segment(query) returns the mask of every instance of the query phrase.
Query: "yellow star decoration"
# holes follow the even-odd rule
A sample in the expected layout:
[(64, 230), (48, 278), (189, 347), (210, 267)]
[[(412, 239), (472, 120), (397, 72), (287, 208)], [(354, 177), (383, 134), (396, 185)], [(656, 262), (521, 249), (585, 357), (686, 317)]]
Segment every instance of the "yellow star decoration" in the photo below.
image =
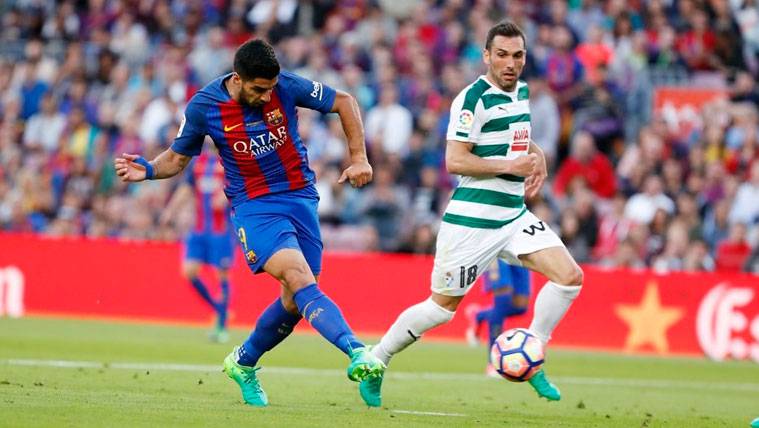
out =
[(621, 304), (615, 305), (615, 313), (627, 323), (629, 329), (625, 345), (625, 351), (632, 351), (649, 343), (658, 353), (668, 353), (667, 330), (682, 318), (684, 310), (680, 308), (662, 306), (657, 284), (653, 282), (648, 282), (641, 301), (638, 305)]

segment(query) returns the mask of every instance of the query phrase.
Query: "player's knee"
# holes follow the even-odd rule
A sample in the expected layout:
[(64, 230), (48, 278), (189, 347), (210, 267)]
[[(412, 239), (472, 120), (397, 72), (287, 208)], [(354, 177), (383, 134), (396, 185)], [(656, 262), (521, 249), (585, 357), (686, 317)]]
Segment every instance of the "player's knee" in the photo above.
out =
[(313, 275), (306, 269), (300, 266), (284, 269), (279, 279), (283, 286), (292, 292), (294, 292), (310, 284), (315, 282)]
[(558, 282), (563, 285), (580, 286), (583, 284), (584, 275), (583, 271), (579, 266), (575, 265), (573, 268), (569, 269), (562, 273), (560, 277)]

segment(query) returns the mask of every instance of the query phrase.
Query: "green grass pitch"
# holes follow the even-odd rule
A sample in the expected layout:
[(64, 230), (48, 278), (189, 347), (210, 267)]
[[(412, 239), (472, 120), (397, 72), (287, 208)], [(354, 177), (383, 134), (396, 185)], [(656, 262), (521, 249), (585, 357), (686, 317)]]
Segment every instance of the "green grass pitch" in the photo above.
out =
[(243, 405), (236, 385), (221, 373), (221, 362), (234, 343), (241, 342), (248, 332), (233, 329), (230, 345), (208, 344), (203, 328), (34, 318), (14, 320), (0, 319), (0, 427), (120, 426), (139, 427), (227, 427), (234, 426), (267, 427), (414, 427), (418, 426), (453, 427), (475, 426), (554, 427), (746, 427), (759, 413), (759, 365), (749, 362), (715, 363), (700, 359), (629, 356), (550, 349), (547, 370), (563, 392), (562, 402), (554, 403), (539, 400), (529, 386), (483, 376), (485, 349), (443, 342), (420, 342), (396, 357), (385, 380), (383, 409), (369, 409), (361, 404), (356, 385), (345, 378), (344, 370), (348, 359), (316, 335), (295, 334), (264, 358), (261, 379), (272, 404), (264, 410)]

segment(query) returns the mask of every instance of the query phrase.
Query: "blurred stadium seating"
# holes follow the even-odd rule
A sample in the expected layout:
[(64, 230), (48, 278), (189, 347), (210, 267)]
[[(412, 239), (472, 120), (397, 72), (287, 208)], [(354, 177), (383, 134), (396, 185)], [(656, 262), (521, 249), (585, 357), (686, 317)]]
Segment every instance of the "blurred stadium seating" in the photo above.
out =
[(375, 182), (361, 191), (335, 184), (346, 158), (337, 119), (303, 111), (298, 119), (314, 170), (318, 173), (324, 240), (330, 250), (432, 253), (437, 223), (455, 181), (442, 165), (450, 100), (484, 70), (480, 58), (486, 30), (505, 16), (518, 23), (527, 32), (529, 59), (524, 76), (531, 88), (533, 136), (550, 157), (550, 178), (541, 197), (530, 202), (533, 210), (556, 229), (578, 261), (625, 267), (652, 267), (659, 271), (759, 270), (759, 6), (755, 1), (724, 0), (598, 1), (396, 1), (102, 0), (5, 0), (0, 3), (0, 230), (62, 236), (116, 237), (126, 239), (176, 240), (188, 226), (189, 218), (180, 218), (168, 229), (157, 226), (160, 214), (178, 179), (127, 186), (116, 180), (111, 161), (116, 153), (129, 152), (153, 157), (171, 143), (184, 107), (194, 92), (214, 77), (229, 70), (235, 47), (252, 36), (273, 41), (284, 67), (355, 95), (362, 109)]

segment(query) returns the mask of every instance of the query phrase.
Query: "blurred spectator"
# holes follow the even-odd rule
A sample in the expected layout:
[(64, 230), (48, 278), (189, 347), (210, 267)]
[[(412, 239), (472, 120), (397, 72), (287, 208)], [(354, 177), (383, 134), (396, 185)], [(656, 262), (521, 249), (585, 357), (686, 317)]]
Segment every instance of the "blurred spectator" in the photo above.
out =
[(741, 223), (735, 223), (730, 226), (728, 238), (718, 244), (715, 256), (716, 264), (718, 269), (726, 271), (740, 271), (748, 259), (751, 253), (751, 249), (746, 240), (746, 226)]
[(746, 224), (753, 224), (759, 222), (759, 161), (755, 161), (750, 170), (749, 180), (739, 186), (734, 202), (730, 211), (729, 217), (731, 222), (740, 222)]
[(670, 214), (674, 212), (674, 204), (672, 200), (663, 193), (662, 179), (657, 176), (648, 176), (645, 181), (643, 191), (632, 196), (627, 203), (625, 210), (625, 217), (639, 224), (647, 224), (651, 223), (657, 210), (661, 210), (666, 213)]
[(408, 109), (398, 103), (398, 89), (393, 85), (389, 84), (382, 87), (380, 91), (379, 104), (367, 112), (366, 127), (366, 133), (369, 143), (373, 145), (373, 150), (379, 149), (385, 153), (392, 153), (404, 157), (408, 150), (407, 143), (412, 131), (412, 116)]
[(599, 67), (605, 68), (611, 63), (613, 56), (613, 49), (604, 42), (604, 33), (601, 25), (590, 25), (586, 30), (587, 32), (583, 42), (578, 45), (575, 52), (585, 72), (586, 81), (593, 85), (601, 83), (602, 76), (599, 72)]
[(66, 125), (66, 117), (58, 111), (56, 101), (52, 93), (48, 92), (43, 97), (41, 101), (41, 109), (39, 113), (32, 115), (26, 125), (24, 133), (24, 144), (31, 149), (41, 149), (48, 153), (52, 153), (58, 150), (61, 136)]
[(662, 254), (656, 257), (652, 264), (653, 269), (660, 272), (678, 271), (684, 269), (684, 260), (688, 247), (689, 241), (687, 227), (682, 221), (674, 221), (669, 226), (666, 232), (666, 240)]
[(557, 160), (561, 121), (558, 106), (544, 80), (539, 78), (534, 78), (529, 81), (530, 99), (531, 123), (531, 137), (544, 151), (547, 161), (549, 169), (553, 169)]
[(589, 133), (581, 131), (573, 136), (571, 150), (571, 154), (562, 164), (557, 173), (554, 184), (554, 190), (559, 197), (567, 193), (571, 195), (572, 189), (576, 187), (578, 181), (584, 183), (598, 196), (602, 198), (611, 198), (616, 192), (616, 179), (612, 165), (606, 156), (596, 150), (594, 139)]
[(619, 243), (612, 258), (603, 259), (603, 264), (617, 268), (640, 269), (644, 268), (646, 265), (643, 259), (640, 258), (639, 252), (632, 240), (626, 239)]
[(683, 262), (683, 270), (693, 272), (705, 271), (708, 272), (714, 271), (716, 266), (713, 258), (709, 254), (707, 246), (705, 242), (701, 240), (697, 240), (690, 243), (686, 252)]

